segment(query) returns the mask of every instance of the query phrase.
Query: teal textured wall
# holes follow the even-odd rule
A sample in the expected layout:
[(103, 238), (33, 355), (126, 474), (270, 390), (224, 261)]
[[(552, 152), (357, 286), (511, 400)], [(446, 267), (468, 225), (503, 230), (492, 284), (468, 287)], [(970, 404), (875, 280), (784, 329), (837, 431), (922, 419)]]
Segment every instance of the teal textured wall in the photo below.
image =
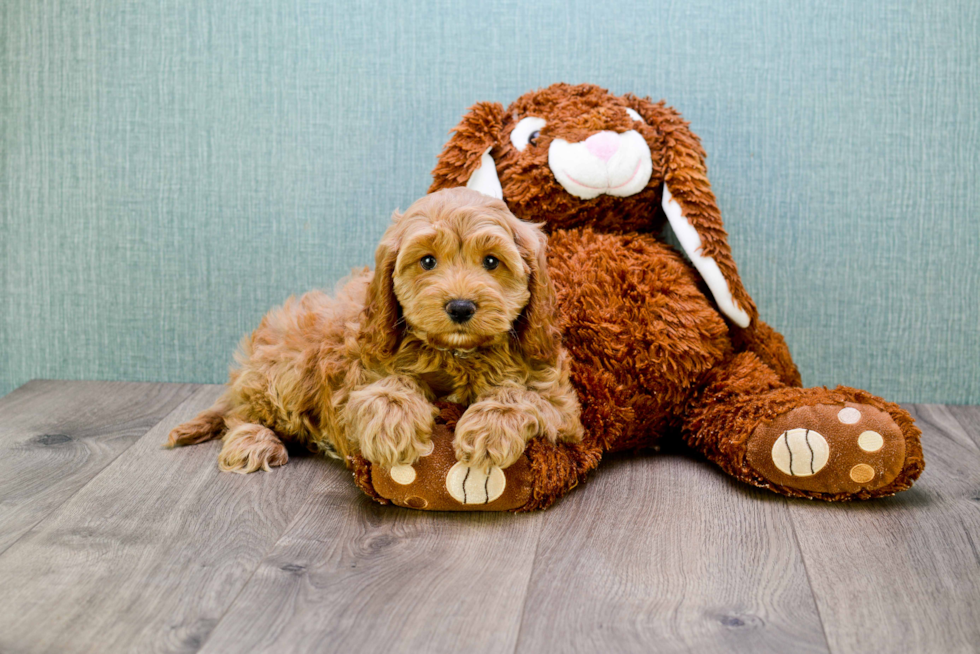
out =
[(691, 120), (709, 152), (709, 171), (745, 282), (766, 320), (786, 335), (807, 384), (848, 383), (899, 401), (980, 402), (980, 2), (855, 1), (521, 2), (233, 0), (132, 2), (119, 0), (5, 0), (0, 6), (1, 394), (34, 377), (223, 382), (233, 346), (270, 306), (312, 287), (331, 286), (353, 266), (367, 264), (390, 213), (424, 193), (437, 152), (462, 113), (476, 100), (511, 101), (524, 91), (557, 81), (585, 82), (666, 99)]

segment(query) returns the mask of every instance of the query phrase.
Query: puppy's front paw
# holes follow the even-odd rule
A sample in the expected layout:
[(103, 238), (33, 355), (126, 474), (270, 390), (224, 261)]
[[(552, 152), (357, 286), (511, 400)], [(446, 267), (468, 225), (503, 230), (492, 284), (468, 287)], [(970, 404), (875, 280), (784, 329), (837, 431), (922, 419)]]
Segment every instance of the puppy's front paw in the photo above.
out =
[(537, 420), (520, 406), (510, 406), (494, 402), (479, 402), (470, 406), (457, 423), (453, 442), (456, 458), (461, 462), (471, 467), (485, 470), (492, 466), (505, 468), (516, 462), (524, 452), (527, 442), (537, 434)]
[(384, 389), (369, 387), (352, 393), (345, 408), (348, 437), (359, 449), (363, 457), (372, 463), (388, 468), (415, 463), (420, 457), (428, 455), (432, 450), (431, 434), (437, 409), (422, 397), (388, 392)]

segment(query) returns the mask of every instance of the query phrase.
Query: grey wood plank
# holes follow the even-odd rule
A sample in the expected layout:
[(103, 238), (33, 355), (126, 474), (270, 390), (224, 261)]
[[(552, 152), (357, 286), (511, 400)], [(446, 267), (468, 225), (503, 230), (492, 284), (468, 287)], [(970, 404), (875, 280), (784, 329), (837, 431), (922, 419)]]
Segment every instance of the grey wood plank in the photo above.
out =
[(203, 648), (202, 653), (251, 652), (427, 652), (513, 652), (542, 518), (541, 514), (424, 513), (374, 504), (344, 479), (325, 476), (298, 517), (271, 551)]
[(980, 450), (947, 408), (937, 405), (906, 406), (924, 432), (922, 438), (927, 463), (925, 471), (913, 488), (892, 498), (849, 504), (791, 503), (791, 514), (832, 651), (836, 653), (857, 652), (973, 652), (980, 643), (980, 515), (977, 490), (980, 486)]
[(191, 394), (194, 387), (189, 384), (148, 384), (144, 383), (43, 381), (37, 380), (24, 385), (0, 400), (0, 552), (4, 551), (27, 531), (83, 486)]
[(980, 448), (980, 406), (968, 405), (946, 405), (947, 409), (960, 424), (963, 429), (973, 440), (976, 445)]
[(346, 476), (346, 470), (311, 457), (300, 458), (273, 472), (245, 476), (218, 472), (216, 462), (219, 442), (171, 451), (161, 446), (170, 428), (209, 405), (220, 392), (220, 387), (202, 387), (71, 498), (0, 556), (0, 652), (194, 652), (203, 641), (305, 500), (319, 475)]
[(604, 462), (590, 482), (547, 514), (524, 612), (517, 652), (827, 652), (825, 639), (788, 518), (785, 499), (734, 482), (713, 467), (681, 451), (653, 456), (618, 459)]

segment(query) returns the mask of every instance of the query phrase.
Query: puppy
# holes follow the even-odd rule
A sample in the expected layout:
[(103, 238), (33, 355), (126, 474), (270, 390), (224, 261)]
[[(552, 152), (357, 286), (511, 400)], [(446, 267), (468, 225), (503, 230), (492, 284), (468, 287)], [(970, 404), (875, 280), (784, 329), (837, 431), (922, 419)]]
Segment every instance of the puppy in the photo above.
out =
[(572, 442), (581, 440), (580, 406), (569, 380), (569, 361), (555, 324), (556, 300), (545, 265), (546, 238), (537, 226), (515, 219), (503, 202), (464, 188), (453, 188), (422, 197), (402, 215), (396, 213), (377, 250), (375, 271), (364, 270), (348, 279), (335, 298), (314, 290), (266, 314), (257, 330), (242, 341), (226, 392), (213, 407), (169, 433), (168, 446), (192, 444), (223, 436), (219, 465), (222, 470), (246, 473), (287, 463), (286, 440), (341, 459), (356, 451), (372, 463), (387, 467), (409, 465), (430, 452), (437, 398), (469, 405), (456, 425), (453, 445), (457, 460), (475, 468), (508, 467), (521, 456), (529, 439), (537, 437)]

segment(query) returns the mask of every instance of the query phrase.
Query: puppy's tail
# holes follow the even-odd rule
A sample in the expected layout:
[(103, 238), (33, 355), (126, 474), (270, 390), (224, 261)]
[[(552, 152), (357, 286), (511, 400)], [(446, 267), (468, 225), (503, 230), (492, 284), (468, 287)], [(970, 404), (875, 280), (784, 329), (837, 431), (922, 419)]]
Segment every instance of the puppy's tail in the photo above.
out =
[(231, 408), (231, 402), (223, 395), (212, 407), (200, 413), (197, 417), (174, 428), (169, 434), (166, 446), (170, 448), (180, 446), (197, 444), (220, 437), (226, 429), (225, 417)]

